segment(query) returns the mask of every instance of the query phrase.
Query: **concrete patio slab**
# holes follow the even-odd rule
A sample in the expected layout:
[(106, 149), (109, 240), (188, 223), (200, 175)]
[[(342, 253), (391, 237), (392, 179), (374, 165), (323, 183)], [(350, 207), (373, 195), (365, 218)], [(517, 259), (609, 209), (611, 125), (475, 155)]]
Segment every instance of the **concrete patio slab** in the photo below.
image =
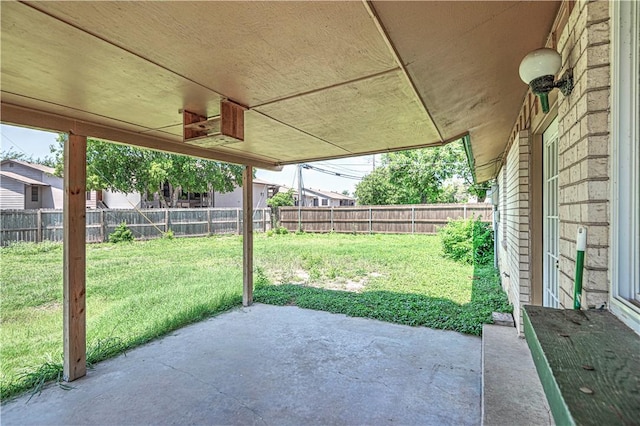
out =
[(27, 403), (27, 395), (2, 406), (1, 419), (3, 425), (22, 424), (232, 424), (298, 425), (323, 424), (365, 424), (480, 425), (481, 369), (481, 339), (454, 332), (412, 327), (297, 308), (256, 304), (248, 308), (237, 309), (176, 331), (170, 335), (98, 365), (83, 378), (72, 383), (74, 389), (66, 391), (53, 384)]
[(491, 426), (516, 425), (523, 426), (551, 426), (555, 424), (534, 364), (531, 353), (525, 340), (519, 337), (515, 327), (509, 327), (485, 324), (483, 328), (482, 354), (483, 372), (483, 385), (482, 426)]

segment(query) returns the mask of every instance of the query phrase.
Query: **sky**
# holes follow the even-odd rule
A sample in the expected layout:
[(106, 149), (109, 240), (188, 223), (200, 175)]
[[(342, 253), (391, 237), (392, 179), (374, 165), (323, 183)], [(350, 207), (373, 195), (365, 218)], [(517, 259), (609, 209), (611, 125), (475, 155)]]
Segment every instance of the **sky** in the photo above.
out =
[[(334, 175), (337, 174), (361, 177), (371, 172), (374, 166), (374, 156), (373, 155), (336, 160), (324, 161), (309, 164), (335, 174), (330, 174), (308, 169), (302, 169), (302, 181), (305, 188), (309, 188), (339, 192), (346, 190), (352, 195), (359, 180)], [(56, 142), (57, 133), (47, 132), (25, 128), (6, 125), (0, 125), (0, 150), (5, 151), (12, 149), (17, 152), (22, 152), (29, 156), (44, 158), (50, 154), (49, 146)], [(298, 187), (296, 165), (287, 166), (280, 172), (257, 169), (256, 174), (257, 178), (276, 184)], [(380, 165), (380, 155), (376, 155), (375, 162)]]

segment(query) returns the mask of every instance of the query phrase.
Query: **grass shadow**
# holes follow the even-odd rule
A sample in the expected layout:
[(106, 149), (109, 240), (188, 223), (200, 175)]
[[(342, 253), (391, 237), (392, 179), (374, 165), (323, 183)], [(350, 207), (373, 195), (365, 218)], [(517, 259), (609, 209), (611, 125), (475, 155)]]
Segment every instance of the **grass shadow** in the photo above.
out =
[(481, 335), (482, 324), (491, 322), (491, 312), (512, 312), (507, 299), (499, 283), (497, 272), (492, 266), (476, 266), (474, 272), (471, 299), (468, 304), (460, 304), (448, 299), (417, 294), (375, 290), (358, 293), (289, 284), (282, 285), (260, 284), (255, 289), (254, 298), (256, 302), (278, 305), (294, 305), (305, 308), (343, 314), (355, 317), (364, 317), (413, 326), (423, 326), (437, 329), (452, 330), (474, 335)]

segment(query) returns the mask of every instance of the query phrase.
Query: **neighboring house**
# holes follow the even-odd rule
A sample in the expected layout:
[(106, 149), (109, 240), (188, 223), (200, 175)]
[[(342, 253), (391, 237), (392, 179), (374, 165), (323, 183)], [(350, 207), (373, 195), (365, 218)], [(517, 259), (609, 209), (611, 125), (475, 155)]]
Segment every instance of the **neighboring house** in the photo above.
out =
[[(5, 160), (0, 163), (0, 209), (6, 210), (11, 209), (63, 209), (64, 182), (62, 178), (54, 175), (55, 169), (47, 166), (16, 160)], [(122, 209), (127, 209), (138, 207), (140, 203), (140, 195), (116, 193), (109, 191), (87, 191), (86, 207), (92, 209), (99, 207)]]
[(607, 309), (640, 334), (640, 177), (639, 120), (640, 4), (636, 2), (562, 2), (547, 44), (561, 53), (563, 68), (573, 68), (574, 90), (568, 97), (551, 91), (549, 113), (543, 113), (536, 97), (529, 92), (523, 102), (515, 123), (505, 150), (495, 169), (499, 193), (494, 195), (498, 213), (497, 235), (498, 259), (503, 285), (513, 305), (518, 331), (523, 332), (522, 306), (528, 304), (568, 309), (573, 307), (577, 252), (577, 231), (582, 227), (586, 229), (586, 253), (581, 307)]
[[(302, 192), (303, 194), (303, 200), (302, 207), (312, 207), (318, 205), (318, 199), (317, 195), (316, 195), (305, 188)], [(283, 185), (278, 188), (278, 192), (282, 192), (285, 193), (289, 191), (292, 191), (294, 201), (294, 205), (298, 206), (299, 202), (299, 198), (298, 191), (295, 189)]]
[(141, 207), (141, 195), (138, 193), (127, 193), (113, 192), (104, 190), (98, 193), (98, 198), (101, 198), (99, 206), (110, 209), (132, 209)]
[(33, 164), (17, 160), (5, 160), (0, 163), (0, 209), (38, 209), (42, 208), (59, 209), (63, 208), (63, 179), (53, 175), (55, 169), (39, 164)]
[(315, 189), (305, 188), (305, 192), (310, 194), (310, 195), (314, 196), (313, 202), (313, 206), (319, 206), (323, 207), (327, 206), (332, 207), (351, 206), (355, 206), (355, 199), (351, 197), (345, 195), (330, 191), (326, 191)]
[[(267, 207), (267, 200), (277, 193), (280, 186), (260, 179), (254, 178), (253, 181), (253, 205), (254, 209)], [(242, 208), (243, 199), (242, 196), (243, 191), (241, 186), (237, 186), (233, 191), (226, 193), (214, 192), (214, 200), (213, 207), (218, 208)]]

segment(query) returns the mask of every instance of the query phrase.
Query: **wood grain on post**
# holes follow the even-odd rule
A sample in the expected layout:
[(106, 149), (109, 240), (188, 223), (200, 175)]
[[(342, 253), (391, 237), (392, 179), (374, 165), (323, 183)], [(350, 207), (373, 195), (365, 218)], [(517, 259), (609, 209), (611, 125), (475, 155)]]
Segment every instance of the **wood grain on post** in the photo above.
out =
[(246, 165), (243, 174), (243, 264), (243, 306), (250, 306), (253, 302), (253, 168)]
[(86, 285), (86, 252), (85, 248), (86, 230), (86, 137), (70, 134), (68, 140), (64, 145), (64, 224), (63, 233), (64, 237), (63, 264), (63, 304), (64, 352), (63, 379), (70, 382), (86, 374), (86, 313), (85, 309)]

